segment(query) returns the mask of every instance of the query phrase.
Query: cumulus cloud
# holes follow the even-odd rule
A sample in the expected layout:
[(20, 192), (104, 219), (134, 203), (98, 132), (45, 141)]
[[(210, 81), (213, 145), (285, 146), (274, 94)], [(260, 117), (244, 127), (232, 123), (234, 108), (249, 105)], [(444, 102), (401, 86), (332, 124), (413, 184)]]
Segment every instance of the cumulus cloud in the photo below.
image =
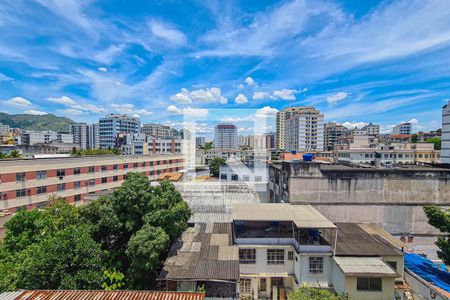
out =
[(121, 104), (111, 104), (111, 108), (112, 107), (117, 111), (123, 113), (131, 114), (136, 115), (139, 117), (141, 116), (139, 115), (151, 115), (154, 113), (145, 109), (136, 109), (134, 105), (130, 103), (123, 103)]
[(409, 120), (408, 123), (414, 124), (418, 124), (419, 122), (417, 119), (413, 118)]
[(245, 82), (247, 86), (254, 87), (256, 87), (258, 85), (252, 77), (248, 77), (243, 81)]
[(266, 106), (257, 110), (255, 116), (258, 117), (268, 117), (276, 115), (276, 113), (279, 111), (275, 108), (273, 108), (269, 106)]
[(154, 20), (153, 19), (150, 23), (150, 27), (152, 34), (158, 38), (162, 39), (171, 44), (175, 46), (180, 46), (186, 44), (187, 40), (186, 36), (180, 31), (165, 23)]
[(331, 95), (330, 94), (327, 98), (327, 102), (330, 104), (334, 104), (347, 98), (348, 97), (348, 93), (344, 92), (338, 92), (338, 93)]
[(47, 101), (63, 105), (67, 107), (66, 109), (60, 110), (61, 111), (67, 114), (80, 115), (85, 112), (102, 113), (106, 112), (107, 111), (103, 108), (89, 103), (81, 103), (78, 101), (76, 101), (69, 97), (64, 95), (60, 97), (50, 97), (46, 98)]
[(296, 100), (295, 94), (299, 93), (300, 91), (293, 89), (280, 89), (282, 90), (277, 90), (273, 92), (273, 96), (280, 99), (287, 100)]
[(168, 110), (166, 111), (172, 114), (181, 114), (182, 112), (181, 110), (174, 105), (169, 105), (171, 106), (168, 106), (166, 110)]
[(22, 97), (14, 97), (9, 99), (3, 102), (5, 102), (5, 103), (13, 106), (22, 107), (27, 107), (32, 106), (32, 103), (28, 100)]
[(275, 99), (270, 93), (258, 91), (256, 92), (254, 92), (252, 97), (254, 101), (255, 100), (259, 100), (270, 99)]
[(207, 116), (209, 112), (207, 109), (203, 109), (193, 108), (188, 107), (188, 108), (183, 109), (183, 115), (195, 117), (203, 117)]
[(182, 88), (180, 92), (176, 94), (171, 96), (170, 99), (176, 102), (181, 103), (188, 104), (194, 102), (208, 103), (217, 102), (224, 104), (228, 103), (227, 102), (227, 98), (221, 94), (221, 89), (216, 87), (212, 87), (210, 88), (194, 90), (190, 92), (187, 88)]
[(98, 70), (102, 72), (108, 72), (108, 69), (105, 67), (98, 67)]
[(60, 104), (72, 106), (72, 105), (76, 105), (75, 101), (73, 100), (69, 97), (65, 96), (60, 96), (62, 97), (48, 97), (47, 100), (54, 103), (58, 103)]
[(24, 111), (25, 114), (38, 115), (46, 115), (49, 113), (45, 112), (36, 110), (30, 109), (32, 110), (28, 110)]
[(248, 102), (248, 101), (247, 97), (243, 94), (238, 94), (240, 95), (236, 96), (235, 101), (238, 104), (243, 104)]
[(369, 124), (365, 122), (357, 122), (355, 121), (351, 122), (347, 121), (341, 124), (342, 125), (347, 128), (349, 129), (360, 128), (364, 127), (365, 126)]

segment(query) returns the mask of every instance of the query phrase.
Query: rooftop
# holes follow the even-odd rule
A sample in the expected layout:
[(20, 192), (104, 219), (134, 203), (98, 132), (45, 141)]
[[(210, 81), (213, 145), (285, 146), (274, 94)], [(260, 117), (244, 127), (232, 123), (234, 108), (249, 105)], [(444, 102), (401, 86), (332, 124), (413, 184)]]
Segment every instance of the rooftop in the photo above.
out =
[(183, 292), (142, 291), (114, 291), (92, 290), (36, 290), (34, 291), (24, 291), (0, 293), (0, 299), (3, 300), (95, 300), (123, 300), (127, 299), (140, 300), (158, 300), (162, 299), (167, 300), (202, 300), (206, 297), (204, 293)]
[(337, 228), (334, 224), (326, 218), (310, 205), (296, 205), (277, 203), (256, 203), (254, 204), (237, 204), (233, 205), (233, 220), (246, 221), (292, 221), (299, 228)]
[(232, 244), (231, 223), (198, 223), (193, 227), (188, 228), (170, 249), (168, 257), (164, 264), (163, 270), (160, 275), (160, 279), (165, 280), (205, 280), (203, 281), (218, 280), (236, 282), (239, 280), (239, 264), (238, 251), (237, 247)]
[(334, 260), (338, 266), (345, 275), (352, 275), (359, 276), (363, 275), (372, 276), (395, 277), (398, 276), (394, 270), (389, 266), (379, 257), (333, 257)]

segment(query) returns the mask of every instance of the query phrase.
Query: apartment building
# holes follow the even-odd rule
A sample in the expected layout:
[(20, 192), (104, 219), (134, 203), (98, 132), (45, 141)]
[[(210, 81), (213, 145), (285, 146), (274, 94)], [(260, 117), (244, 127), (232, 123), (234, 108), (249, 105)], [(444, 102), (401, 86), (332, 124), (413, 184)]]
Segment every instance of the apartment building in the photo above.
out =
[(319, 151), (324, 150), (324, 116), (319, 111), (312, 107), (304, 107), (297, 110), (285, 119), (285, 148), (286, 152), (299, 151)]
[(329, 122), (325, 124), (324, 136), (325, 142), (325, 149), (331, 150), (335, 149), (335, 148), (338, 143), (338, 141), (339, 137), (348, 135), (350, 134), (350, 130), (344, 126), (341, 125), (333, 122)]
[(163, 125), (155, 123), (150, 123), (152, 124), (143, 124), (142, 129), (141, 127), (141, 132), (149, 136), (158, 139), (178, 138), (179, 134), (177, 130), (168, 126)]
[(61, 143), (62, 144), (73, 144), (73, 135), (71, 134), (55, 132), (56, 131), (24, 131), (21, 136), (21, 141), (22, 145), (27, 146), (31, 146), (39, 144)]
[(299, 107), (289, 107), (282, 110), (277, 113), (276, 118), (276, 125), (275, 142), (275, 146), (278, 151), (282, 151), (285, 150), (285, 128), (285, 120), (295, 113), (299, 110), (303, 109), (302, 105)]
[(99, 120), (99, 134), (100, 148), (114, 148), (117, 135), (123, 133), (138, 133), (140, 130), (140, 119), (136, 117), (133, 117), (126, 115), (111, 114), (111, 115), (104, 117)]
[(412, 134), (412, 123), (406, 122), (407, 123), (402, 123), (397, 125), (393, 127), (393, 129), (392, 133), (395, 134), (404, 134), (408, 135)]
[(196, 137), (196, 148), (199, 148), (205, 146), (206, 142), (206, 138), (204, 137)]
[(5, 124), (0, 123), (0, 136), (3, 136), (9, 133), (10, 131), (10, 126)]
[(215, 126), (214, 139), (214, 146), (215, 148), (224, 149), (230, 149), (237, 148), (238, 139), (237, 138), (237, 126), (233, 124), (228, 124), (222, 123), (224, 124), (219, 124)]
[(380, 126), (372, 123), (369, 123), (369, 124), (363, 127), (362, 126), (362, 130), (364, 130), (366, 135), (378, 137), (380, 133)]
[(99, 124), (94, 124), (78, 123), (70, 126), (70, 132), (73, 136), (73, 143), (77, 145), (81, 150), (88, 149), (95, 149), (100, 147), (99, 138)]
[(156, 180), (162, 173), (179, 171), (183, 169), (184, 163), (183, 156), (171, 155), (169, 156), (101, 156), (81, 157), (15, 160), (0, 160), (0, 212), (14, 213), (20, 207), (31, 209), (44, 206), (50, 195), (55, 194), (65, 198), (71, 203), (78, 203), (82, 201), (84, 196), (88, 194), (117, 187), (121, 185), (128, 172), (141, 172), (152, 180)]
[(163, 138), (158, 139), (154, 138), (148, 138), (147, 145), (148, 143), (148, 151), (149, 155), (154, 155), (177, 154), (181, 154), (183, 149), (183, 140), (178, 138), (169, 138), (161, 139)]
[(441, 133), (442, 137), (441, 152), (442, 150), (441, 157), (441, 162), (443, 163), (450, 164), (450, 104), (450, 100), (442, 109), (442, 131)]

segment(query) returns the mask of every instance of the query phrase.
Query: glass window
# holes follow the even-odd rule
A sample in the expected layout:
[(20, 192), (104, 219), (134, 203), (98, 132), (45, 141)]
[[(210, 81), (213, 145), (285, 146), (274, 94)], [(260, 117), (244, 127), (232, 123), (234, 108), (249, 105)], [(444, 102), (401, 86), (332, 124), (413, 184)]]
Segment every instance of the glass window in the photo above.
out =
[(254, 249), (239, 249), (239, 263), (244, 264), (255, 264), (256, 262), (256, 250)]
[(57, 184), (57, 191), (64, 191), (65, 189), (65, 183), (59, 183), (61, 184)]
[(16, 181), (25, 181), (26, 176), (24, 172), (19, 172), (21, 173), (16, 173)]
[(65, 175), (65, 170), (64, 169), (60, 169), (58, 170), (57, 171), (57, 177), (64, 177)]
[(266, 278), (260, 278), (260, 291), (266, 291), (267, 289), (267, 282)]
[(102, 179), (101, 177), (101, 183), (104, 184), (102, 183), (107, 183), (107, 177), (103, 177)]
[(17, 198), (21, 197), (25, 197), (26, 195), (26, 189), (18, 189), (20, 190), (16, 190), (16, 196)]
[(102, 165), (101, 167), (101, 171), (104, 172), (108, 171), (107, 170), (107, 166), (106, 165)]
[(116, 164), (113, 165), (113, 169), (114, 171), (118, 170), (118, 165)]
[(74, 197), (74, 201), (77, 202), (81, 201), (81, 195), (75, 195)]
[(234, 181), (238, 181), (238, 175), (236, 174), (232, 174), (231, 176), (231, 180)]
[(45, 186), (40, 186), (38, 187), (37, 188), (37, 194), (43, 194), (47, 192), (47, 187)]
[(74, 168), (73, 171), (74, 175), (79, 175), (81, 172), (80, 168)]
[(310, 257), (309, 260), (309, 274), (312, 275), (323, 275), (323, 257)]
[(250, 294), (251, 292), (251, 279), (240, 279), (239, 289), (241, 294)]
[(133, 163), (133, 168), (138, 168), (138, 163)]
[(88, 170), (89, 173), (95, 173), (95, 166), (90, 166)]
[(397, 262), (395, 261), (387, 261), (387, 265), (388, 263), (393, 269), (393, 270), (397, 271)]
[(81, 187), (81, 181), (78, 181), (74, 182), (74, 188), (77, 189)]
[(255, 176), (255, 182), (262, 182), (262, 177), (260, 176)]
[(220, 176), (221, 180), (227, 180), (227, 174), (221, 174)]
[(267, 252), (267, 264), (284, 264), (284, 249), (268, 249)]
[(358, 277), (357, 280), (357, 290), (360, 291), (382, 291), (382, 280), (381, 278), (369, 277)]
[(128, 164), (123, 164), (123, 169), (128, 169)]
[(88, 186), (95, 186), (95, 179), (91, 179), (89, 180), (88, 180), (87, 184), (88, 182)]
[(37, 179), (39, 180), (46, 179), (47, 177), (47, 171), (37, 171), (36, 176)]
[(294, 258), (294, 252), (292, 251), (288, 251), (288, 260), (292, 261)]
[(143, 162), (142, 165), (142, 167), (145, 167), (146, 166), (146, 162)]
[(118, 181), (118, 176), (113, 176), (113, 181), (115, 181), (113, 182)]

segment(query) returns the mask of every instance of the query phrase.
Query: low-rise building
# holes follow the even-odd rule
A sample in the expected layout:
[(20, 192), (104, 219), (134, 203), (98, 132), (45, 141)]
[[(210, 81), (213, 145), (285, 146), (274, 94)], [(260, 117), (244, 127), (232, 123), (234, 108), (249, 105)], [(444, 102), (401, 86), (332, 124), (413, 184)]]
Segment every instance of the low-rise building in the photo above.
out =
[(397, 125), (393, 127), (393, 129), (392, 133), (395, 134), (404, 134), (408, 135), (412, 134), (412, 123), (406, 122), (407, 123), (402, 123)]

